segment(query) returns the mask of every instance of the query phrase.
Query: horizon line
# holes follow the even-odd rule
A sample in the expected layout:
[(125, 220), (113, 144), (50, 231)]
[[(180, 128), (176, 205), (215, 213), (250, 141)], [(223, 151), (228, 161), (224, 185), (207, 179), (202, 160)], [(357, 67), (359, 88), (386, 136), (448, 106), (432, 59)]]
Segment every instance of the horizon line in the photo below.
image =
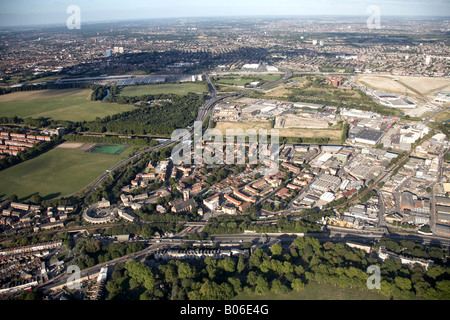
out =
[[(247, 14), (240, 15), (236, 14), (237, 15), (197, 16), (155, 17), (143, 18), (135, 19), (131, 18), (99, 20), (90, 20), (82, 21), (82, 23), (91, 25), (112, 23), (119, 22), (123, 23), (126, 22), (138, 22), (164, 20), (195, 19), (222, 19), (245, 18), (272, 18), (307, 17), (349, 18), (360, 18), (367, 19), (367, 15), (361, 14), (293, 14), (259, 14), (255, 15)], [(0, 29), (24, 28), (37, 27), (61, 27), (66, 26), (65, 22), (54, 22), (50, 23), (19, 24), (15, 25), (0, 25)], [(404, 15), (392, 14), (390, 15), (383, 15), (384, 17), (393, 18), (408, 18), (420, 20), (424, 19), (437, 18), (441, 19), (446, 18), (450, 19), (449, 15)], [(0, 17), (6, 16), (8, 15), (0, 15)]]

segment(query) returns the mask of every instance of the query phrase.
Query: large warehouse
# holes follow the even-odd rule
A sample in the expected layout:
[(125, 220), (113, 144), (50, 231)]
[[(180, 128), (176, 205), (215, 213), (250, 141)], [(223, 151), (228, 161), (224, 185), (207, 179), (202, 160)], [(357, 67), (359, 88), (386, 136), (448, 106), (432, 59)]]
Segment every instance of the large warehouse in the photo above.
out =
[(384, 133), (380, 131), (376, 130), (366, 129), (362, 130), (356, 134), (355, 138), (355, 142), (360, 143), (372, 145), (376, 145), (381, 139), (382, 138)]

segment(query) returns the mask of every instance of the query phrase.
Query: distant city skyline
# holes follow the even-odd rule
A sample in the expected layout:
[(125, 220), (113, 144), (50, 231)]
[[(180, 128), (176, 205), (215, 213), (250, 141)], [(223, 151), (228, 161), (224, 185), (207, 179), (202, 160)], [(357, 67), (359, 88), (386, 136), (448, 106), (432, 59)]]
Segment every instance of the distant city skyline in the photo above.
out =
[(126, 1), (112, 0), (41, 0), (37, 1), (27, 0), (18, 0), (0, 3), (0, 26), (20, 26), (46, 24), (65, 24), (69, 15), (65, 12), (70, 5), (80, 6), (82, 22), (95, 22), (125, 20), (135, 20), (165, 18), (180, 18), (242, 16), (300, 16), (304, 15), (369, 16), (367, 8), (373, 5), (380, 6), (381, 16), (447, 16), (450, 11), (450, 0), (431, 0), (427, 1), (407, 0), (320, 0), (313, 1), (295, 0), (233, 0), (223, 1), (199, 0), (169, 0), (161, 1), (130, 0)]

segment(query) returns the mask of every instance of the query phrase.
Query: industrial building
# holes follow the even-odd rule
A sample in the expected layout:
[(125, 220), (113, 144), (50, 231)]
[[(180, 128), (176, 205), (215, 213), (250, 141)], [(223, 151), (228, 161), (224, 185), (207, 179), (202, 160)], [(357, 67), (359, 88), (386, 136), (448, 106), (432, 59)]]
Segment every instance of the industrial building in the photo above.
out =
[(376, 145), (381, 139), (382, 138), (384, 133), (380, 131), (368, 129), (362, 129), (362, 130), (358, 132), (355, 136), (355, 142), (360, 143), (372, 145)]

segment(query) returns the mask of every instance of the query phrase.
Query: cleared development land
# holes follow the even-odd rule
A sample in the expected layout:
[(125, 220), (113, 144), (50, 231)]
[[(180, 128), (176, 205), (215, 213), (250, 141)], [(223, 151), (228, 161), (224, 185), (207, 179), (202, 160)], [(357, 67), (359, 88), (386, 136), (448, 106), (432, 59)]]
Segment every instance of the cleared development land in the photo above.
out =
[(270, 130), (272, 128), (272, 124), (269, 122), (240, 122), (224, 121), (220, 121), (216, 123), (215, 129), (217, 129), (221, 131), (224, 136), (226, 134), (226, 130), (230, 129), (231, 130), (237, 130), (242, 129), (244, 132), (248, 130), (253, 129), (257, 131), (260, 129), (266, 129)]
[(126, 158), (130, 155), (132, 148), (129, 148), (119, 155), (88, 153), (83, 146), (76, 147), (72, 144), (64, 147), (56, 148), (37, 157), (7, 169), (0, 172), (0, 197), (7, 198), (12, 194), (16, 194), (22, 200), (31, 196), (35, 193), (39, 193), (44, 198), (49, 199), (74, 193), (82, 189), (95, 179), (117, 163)]
[(204, 82), (200, 82), (196, 83), (186, 83), (164, 84), (143, 85), (133, 86), (128, 86), (122, 89), (119, 95), (122, 96), (127, 96), (129, 97), (146, 95), (167, 94), (185, 95), (191, 92), (194, 93), (201, 93), (209, 91), (207, 84)]
[[(299, 128), (282, 128), (278, 129), (280, 137), (284, 137), (315, 138), (330, 138), (330, 141), (339, 141), (341, 137), (342, 133), (342, 129), (335, 129), (331, 128), (323, 129)], [(224, 137), (227, 129), (232, 129), (236, 130), (241, 129), (245, 132), (246, 130), (253, 129), (258, 133), (259, 128), (268, 130), (269, 136), (273, 125), (269, 122), (238, 122), (224, 121), (220, 121), (216, 123), (215, 128), (221, 131)]]
[(372, 89), (394, 93), (403, 94), (408, 90), (408, 94), (426, 96), (435, 94), (438, 90), (450, 91), (450, 80), (446, 78), (430, 77), (399, 76), (381, 75), (359, 75), (355, 81)]
[(9, 117), (16, 116), (23, 118), (29, 117), (34, 118), (44, 117), (57, 120), (80, 121), (90, 121), (110, 115), (132, 110), (136, 107), (111, 103), (103, 103), (99, 101), (92, 101), (90, 98), (92, 93), (92, 89), (52, 89), (50, 90), (42, 90), (36, 91), (18, 92), (0, 96), (0, 115)]

